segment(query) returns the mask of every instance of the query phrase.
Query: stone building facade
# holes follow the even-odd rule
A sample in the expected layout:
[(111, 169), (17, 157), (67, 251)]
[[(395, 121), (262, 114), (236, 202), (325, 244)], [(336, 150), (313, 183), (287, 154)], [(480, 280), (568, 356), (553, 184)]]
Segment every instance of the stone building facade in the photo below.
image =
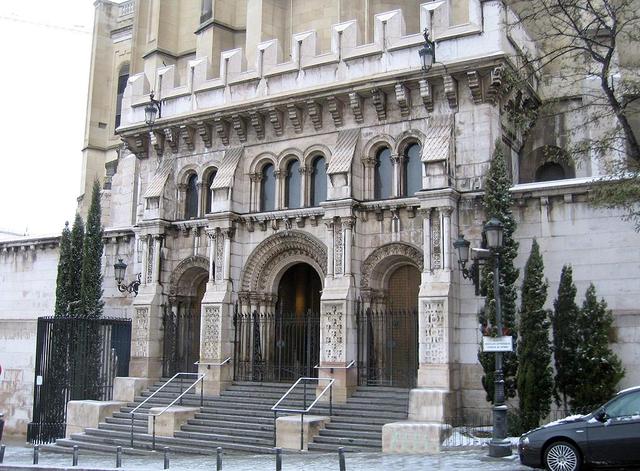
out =
[[(270, 0), (137, 0), (119, 4), (97, 1), (83, 174), (85, 193), (96, 175), (102, 179), (105, 235), (104, 270), (105, 315), (133, 318), (131, 376), (158, 377), (167, 372), (167, 321), (184, 323), (175, 330), (170, 353), (185, 360), (185, 370), (197, 359), (209, 394), (219, 394), (238, 374), (240, 362), (255, 361), (257, 338), (262, 361), (294, 346), (273, 341), (273, 332), (250, 322), (247, 336), (239, 339), (238, 320), (243, 313), (259, 313), (263, 318), (289, 310), (299, 318), (311, 312), (318, 316), (318, 335), (311, 338), (317, 375), (336, 379), (335, 397), (342, 402), (363, 381), (412, 387), (409, 419), (420, 424), (396, 423), (388, 429), (389, 437), (405, 437), (387, 448), (420, 447), (426, 434), (437, 432), (445, 418), (487, 407), (480, 381), (478, 311), (483, 302), (459, 272), (452, 242), (460, 232), (478, 246), (485, 216), (482, 206), (483, 181), (496, 141), (505, 143), (512, 176), (521, 253), (518, 260), (523, 266), (533, 237), (539, 241), (553, 294), (563, 264), (572, 263), (579, 292), (592, 280), (616, 314), (616, 348), (628, 372), (623, 385), (639, 384), (637, 339), (640, 335), (638, 236), (615, 212), (592, 209), (588, 189), (599, 171), (596, 160), (580, 167), (548, 168), (544, 148), (567, 146), (566, 128), (577, 122), (569, 110), (551, 123), (538, 123), (526, 140), (512, 124), (510, 111), (541, 99), (543, 82), (533, 82), (520, 94), (505, 85), (522, 52), (535, 53), (536, 44), (525, 30), (507, 26), (516, 22), (514, 14), (501, 0), (449, 0), (433, 2), (367, 0), (311, 2)], [(406, 364), (392, 363), (390, 369), (409, 370), (408, 383), (383, 372), (362, 374), (377, 348), (360, 324), (367, 308), (390, 315), (395, 308), (416, 313), (414, 327), (384, 341), (396, 352), (409, 351)], [(126, 263), (128, 280), (140, 273), (141, 283), (137, 297), (118, 292), (112, 267), (120, 258)], [(418, 54), (427, 27), (436, 43), (436, 63), (425, 73)], [(144, 121), (151, 91), (161, 104), (161, 114), (150, 127)], [(15, 252), (2, 242), (1, 269), (13, 277), (7, 257)], [(299, 350), (283, 354), (293, 363), (302, 362)], [(392, 361), (378, 351), (378, 362)]]

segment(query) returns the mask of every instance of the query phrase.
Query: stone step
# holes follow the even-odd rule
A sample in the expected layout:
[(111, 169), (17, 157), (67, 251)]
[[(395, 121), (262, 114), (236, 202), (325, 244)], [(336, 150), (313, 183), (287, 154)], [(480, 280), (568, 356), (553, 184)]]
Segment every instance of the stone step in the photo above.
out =
[[(131, 427), (130, 423), (128, 424), (117, 424), (105, 422), (101, 422), (98, 426), (99, 429), (104, 430), (126, 431), (131, 432)], [(134, 433), (147, 433), (147, 424), (144, 424), (144, 426), (134, 426), (133, 429)]]
[(382, 428), (382, 424), (376, 425), (367, 424), (347, 423), (340, 423), (328, 422), (325, 427), (326, 430), (343, 430), (352, 431), (375, 432), (381, 432)]
[(247, 436), (259, 438), (272, 439), (273, 437), (273, 427), (269, 430), (260, 430), (254, 429), (252, 430), (223, 426), (216, 427), (208, 425), (201, 425), (188, 423), (181, 426), (180, 432), (176, 432), (176, 436), (182, 432), (196, 432), (204, 434), (217, 435), (221, 435), (237, 437), (247, 437)]
[(319, 436), (326, 437), (335, 437), (354, 438), (358, 438), (374, 440), (382, 440), (382, 433), (381, 428), (377, 431), (367, 431), (344, 429), (327, 429), (325, 428), (319, 432)]
[(346, 445), (362, 447), (374, 447), (381, 448), (381, 439), (372, 439), (344, 437), (340, 437), (317, 435), (312, 442), (317, 443), (334, 444), (338, 446), (346, 446)]
[[(112, 424), (131, 426), (131, 422), (130, 418), (117, 417), (112, 416), (112, 417), (105, 417), (105, 423)], [(136, 418), (134, 421), (134, 427), (142, 427), (146, 426), (148, 422), (147, 418), (141, 419)]]
[(359, 453), (366, 452), (376, 452), (380, 451), (380, 447), (355, 446), (353, 445), (341, 445), (322, 443), (318, 443), (312, 442), (308, 444), (308, 450), (312, 452), (329, 452), (333, 453), (337, 452), (340, 447), (343, 447), (345, 452), (354, 452)]
[(245, 417), (241, 415), (236, 415), (221, 413), (196, 413), (195, 418), (203, 420), (221, 420), (226, 421), (250, 423), (261, 424), (273, 424), (273, 413), (268, 417)]
[(187, 421), (187, 425), (193, 425), (209, 427), (226, 427), (232, 429), (236, 429), (245, 433), (256, 431), (268, 431), (273, 432), (273, 420), (267, 423), (245, 422), (238, 422), (222, 420), (207, 420), (194, 418)]
[[(40, 448), (43, 451), (58, 453), (64, 453), (69, 454), (73, 453), (73, 446), (77, 444), (81, 456), (83, 452), (89, 451), (94, 452), (107, 453), (115, 456), (117, 447), (117, 445), (110, 445), (97, 443), (86, 441), (80, 441), (73, 439), (65, 439), (56, 440), (55, 444), (41, 445)], [(136, 449), (131, 449), (127, 443), (127, 446), (122, 446), (122, 452), (127, 455), (148, 456), (153, 454), (144, 450)]]
[[(95, 435), (87, 433), (83, 434), (71, 434), (71, 440), (80, 447), (84, 446), (84, 448), (91, 449), (97, 445), (110, 445), (114, 451), (117, 446), (130, 447), (130, 441), (126, 438), (113, 436)], [(190, 454), (210, 454), (214, 452), (202, 446), (195, 446), (191, 443), (180, 443), (175, 441), (175, 439), (163, 440), (162, 437), (156, 437), (156, 451), (162, 450), (163, 446), (168, 446), (172, 452)], [(152, 437), (148, 435), (148, 440), (142, 440), (134, 438), (134, 449), (141, 450), (153, 451)]]
[(189, 439), (200, 442), (213, 443), (218, 444), (215, 446), (223, 446), (222, 443), (232, 443), (235, 445), (241, 445), (263, 447), (273, 447), (273, 436), (257, 438), (253, 436), (240, 436), (202, 432), (188, 431), (178, 431), (173, 435), (177, 438)]

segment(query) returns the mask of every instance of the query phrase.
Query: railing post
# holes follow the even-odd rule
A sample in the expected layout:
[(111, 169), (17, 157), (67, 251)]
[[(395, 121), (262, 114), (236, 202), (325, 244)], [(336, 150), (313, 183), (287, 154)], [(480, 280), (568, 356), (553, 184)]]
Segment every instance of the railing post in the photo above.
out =
[(277, 412), (278, 411), (274, 410), (274, 423), (273, 442), (273, 443), (274, 448), (277, 444), (276, 442), (277, 438)]
[(183, 403), (182, 401), (183, 385), (183, 378), (184, 377), (180, 376), (180, 405), (184, 404)]
[(332, 415), (332, 387), (333, 383), (331, 383), (329, 387), (330, 391), (330, 418)]
[(340, 447), (338, 448), (339, 462), (339, 467), (340, 471), (346, 471), (346, 466), (344, 452), (344, 447)]
[(74, 445), (73, 448), (72, 466), (74, 467), (78, 465), (78, 449), (79, 451), (78, 445)]
[(133, 435), (134, 431), (134, 418), (135, 414), (133, 413), (131, 413), (131, 426), (130, 441), (130, 445), (132, 449), (134, 445), (134, 439)]
[(203, 407), (203, 395), (204, 379), (204, 375), (201, 379), (200, 403), (200, 407)]
[(282, 469), (282, 452), (281, 448), (275, 448), (276, 454), (276, 471), (281, 471)]
[(164, 457), (164, 468), (162, 469), (169, 469), (170, 465), (169, 456), (169, 448), (165, 446), (163, 449)]
[(221, 471), (222, 469), (222, 454), (223, 450), (222, 447), (217, 447), (216, 452), (216, 471)]
[(0, 446), (0, 464), (2, 464), (4, 459), (5, 449), (5, 445), (3, 444), (1, 445)]
[(300, 450), (303, 451), (304, 439), (304, 413), (301, 413), (301, 424), (300, 443)]
[(122, 447), (120, 446), (119, 445), (116, 449), (116, 468), (121, 468), (122, 464)]
[(33, 464), (36, 465), (38, 464), (39, 458), (39, 446), (37, 443), (33, 448)]
[(156, 430), (156, 417), (154, 414), (152, 419), (153, 425), (152, 444), (152, 450), (156, 451), (155, 450), (155, 446)]

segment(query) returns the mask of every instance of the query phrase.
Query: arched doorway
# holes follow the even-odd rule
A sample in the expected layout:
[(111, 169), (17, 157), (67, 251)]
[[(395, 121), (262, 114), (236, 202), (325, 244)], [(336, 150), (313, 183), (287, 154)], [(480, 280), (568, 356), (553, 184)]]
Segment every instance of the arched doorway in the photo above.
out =
[(377, 249), (364, 261), (361, 285), (364, 301), (357, 313), (358, 347), (358, 376), (360, 384), (408, 388), (415, 387), (418, 364), (418, 298), (421, 279), (421, 271), (422, 253), (409, 244), (395, 243)]
[(179, 372), (197, 372), (197, 362), (200, 356), (200, 341), (201, 305), (204, 295), (208, 278), (208, 271), (200, 266), (191, 266), (179, 271), (176, 283), (172, 288), (172, 292), (163, 315), (163, 376), (172, 376)]
[(320, 342), (320, 300), (322, 284), (319, 274), (312, 266), (306, 263), (295, 263), (282, 269), (279, 276), (275, 277), (274, 284), (277, 295), (258, 295), (253, 298), (273, 299), (273, 304), (248, 311), (237, 311), (234, 317), (235, 333), (235, 363), (234, 376), (236, 380), (244, 380), (264, 382), (292, 382), (303, 376), (315, 376), (317, 371), (314, 367), (319, 364)]

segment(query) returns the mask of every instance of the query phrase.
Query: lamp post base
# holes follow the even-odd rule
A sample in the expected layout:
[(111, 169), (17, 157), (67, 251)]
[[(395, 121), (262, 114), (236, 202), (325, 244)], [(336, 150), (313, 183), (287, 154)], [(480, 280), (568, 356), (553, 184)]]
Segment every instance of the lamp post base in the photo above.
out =
[(492, 440), (489, 444), (489, 457), (504, 457), (512, 455), (511, 444), (508, 440), (504, 440)]

